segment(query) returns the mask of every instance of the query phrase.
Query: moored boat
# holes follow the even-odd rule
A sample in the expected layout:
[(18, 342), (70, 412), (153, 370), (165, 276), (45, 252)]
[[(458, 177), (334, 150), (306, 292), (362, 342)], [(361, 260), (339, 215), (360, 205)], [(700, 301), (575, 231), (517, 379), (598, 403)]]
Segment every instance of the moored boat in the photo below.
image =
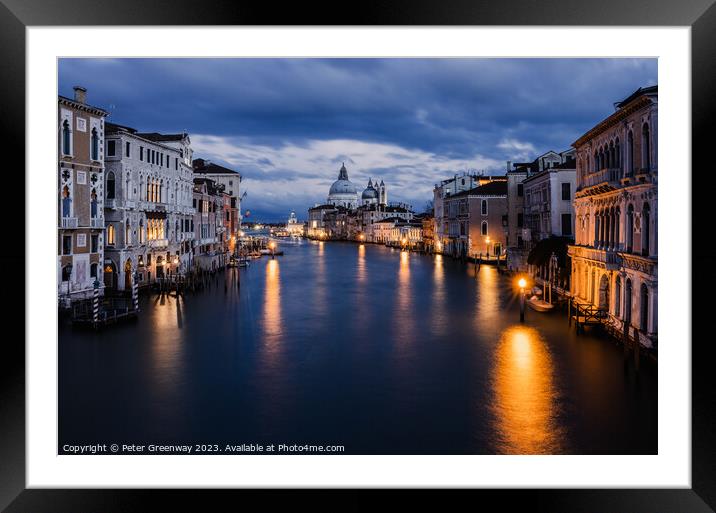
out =
[(528, 306), (534, 310), (540, 312), (546, 312), (551, 311), (554, 307), (554, 305), (537, 297), (536, 295), (531, 296), (526, 302)]

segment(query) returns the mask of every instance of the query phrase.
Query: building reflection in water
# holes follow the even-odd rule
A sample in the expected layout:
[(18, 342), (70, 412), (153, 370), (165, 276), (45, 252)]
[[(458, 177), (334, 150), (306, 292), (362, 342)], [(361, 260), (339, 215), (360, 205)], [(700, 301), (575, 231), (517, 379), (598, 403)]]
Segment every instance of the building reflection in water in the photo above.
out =
[(496, 349), (492, 375), (492, 410), (495, 426), (495, 452), (502, 454), (542, 454), (563, 452), (562, 441), (562, 429), (556, 425), (557, 407), (553, 364), (546, 343), (535, 329), (523, 326), (513, 326), (504, 331)]
[(183, 357), (182, 334), (183, 300), (166, 295), (163, 304), (158, 303), (151, 309), (152, 335), (151, 339), (152, 371), (152, 376), (157, 386), (155, 389), (161, 399), (170, 403), (175, 392), (177, 384), (183, 373)]
[(366, 249), (364, 244), (360, 244), (358, 247), (357, 273), (357, 279), (359, 283), (364, 283), (367, 277), (366, 264), (366, 257), (365, 255)]
[[(499, 325), (498, 321), (500, 317), (505, 315), (499, 296), (499, 276), (496, 269), (491, 266), (483, 265), (474, 278), (476, 284), (475, 289), (476, 298), (475, 305), (476, 310), (473, 319), (475, 329), (483, 331)], [(492, 334), (497, 336), (497, 331)]]
[(412, 293), (410, 281), (410, 259), (408, 251), (401, 251), (398, 275), (396, 309), (396, 313), (394, 317), (396, 324), (395, 328), (396, 338), (399, 342), (409, 342), (413, 335), (413, 328), (414, 316), (412, 310)]
[(263, 314), (263, 334), (262, 338), (266, 352), (269, 355), (279, 350), (281, 341), (282, 331), (281, 292), (280, 272), (278, 259), (269, 259), (266, 264), (265, 275), (264, 301)]
[(434, 258), (433, 279), (433, 287), (431, 313), (432, 317), (431, 324), (431, 331), (434, 336), (438, 336), (445, 333), (445, 329), (448, 324), (446, 309), (446, 302), (447, 300), (445, 286), (445, 272), (443, 258), (442, 254), (436, 254)]

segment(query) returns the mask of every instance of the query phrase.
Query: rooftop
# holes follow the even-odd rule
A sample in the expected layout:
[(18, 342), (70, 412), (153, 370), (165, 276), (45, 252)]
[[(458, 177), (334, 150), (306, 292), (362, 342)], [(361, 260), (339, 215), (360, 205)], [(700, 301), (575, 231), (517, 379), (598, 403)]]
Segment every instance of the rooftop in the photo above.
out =
[(239, 174), (237, 171), (233, 170), (204, 159), (199, 158), (193, 161), (193, 170), (195, 173), (206, 174)]

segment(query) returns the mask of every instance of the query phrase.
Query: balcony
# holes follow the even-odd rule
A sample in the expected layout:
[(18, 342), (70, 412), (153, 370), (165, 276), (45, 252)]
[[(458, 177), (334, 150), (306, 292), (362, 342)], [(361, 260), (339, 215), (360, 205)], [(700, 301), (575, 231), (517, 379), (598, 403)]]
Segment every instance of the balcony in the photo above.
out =
[(93, 228), (97, 228), (99, 229), (104, 228), (104, 219), (102, 218), (91, 218), (90, 221), (90, 227)]
[(78, 218), (74, 217), (62, 217), (60, 227), (64, 229), (76, 229), (78, 226)]
[(105, 199), (105, 203), (104, 204), (105, 208), (114, 209), (116, 209), (116, 199), (112, 198), (113, 199)]
[(615, 249), (600, 249), (588, 246), (569, 245), (568, 253), (572, 258), (577, 257), (603, 264), (607, 270), (615, 270), (619, 268), (619, 257)]
[(579, 188), (582, 189), (599, 185), (606, 185), (614, 187), (619, 186), (622, 170), (619, 168), (605, 168), (589, 174), (583, 177)]
[(153, 249), (159, 249), (168, 247), (169, 243), (168, 239), (164, 238), (162, 239), (155, 239), (147, 241), (147, 247)]

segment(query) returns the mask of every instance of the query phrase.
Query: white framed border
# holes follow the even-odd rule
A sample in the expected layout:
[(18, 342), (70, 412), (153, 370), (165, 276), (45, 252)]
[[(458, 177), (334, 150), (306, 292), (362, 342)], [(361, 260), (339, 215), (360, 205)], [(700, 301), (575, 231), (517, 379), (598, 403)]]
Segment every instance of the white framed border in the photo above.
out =
[[(27, 221), (26, 370), (27, 487), (346, 487), (616, 487), (666, 487), (689, 488), (691, 484), (691, 216), (691, 109), (690, 28), (573, 27), (337, 28), (148, 27), (70, 28), (27, 27), (26, 217)], [(81, 456), (57, 455), (56, 225), (57, 57), (134, 57), (659, 57), (659, 97), (660, 217), (658, 241), (680, 238), (678, 244), (662, 244), (659, 250), (661, 272), (659, 293), (658, 456), (337, 456), (253, 455), (231, 456)]]

